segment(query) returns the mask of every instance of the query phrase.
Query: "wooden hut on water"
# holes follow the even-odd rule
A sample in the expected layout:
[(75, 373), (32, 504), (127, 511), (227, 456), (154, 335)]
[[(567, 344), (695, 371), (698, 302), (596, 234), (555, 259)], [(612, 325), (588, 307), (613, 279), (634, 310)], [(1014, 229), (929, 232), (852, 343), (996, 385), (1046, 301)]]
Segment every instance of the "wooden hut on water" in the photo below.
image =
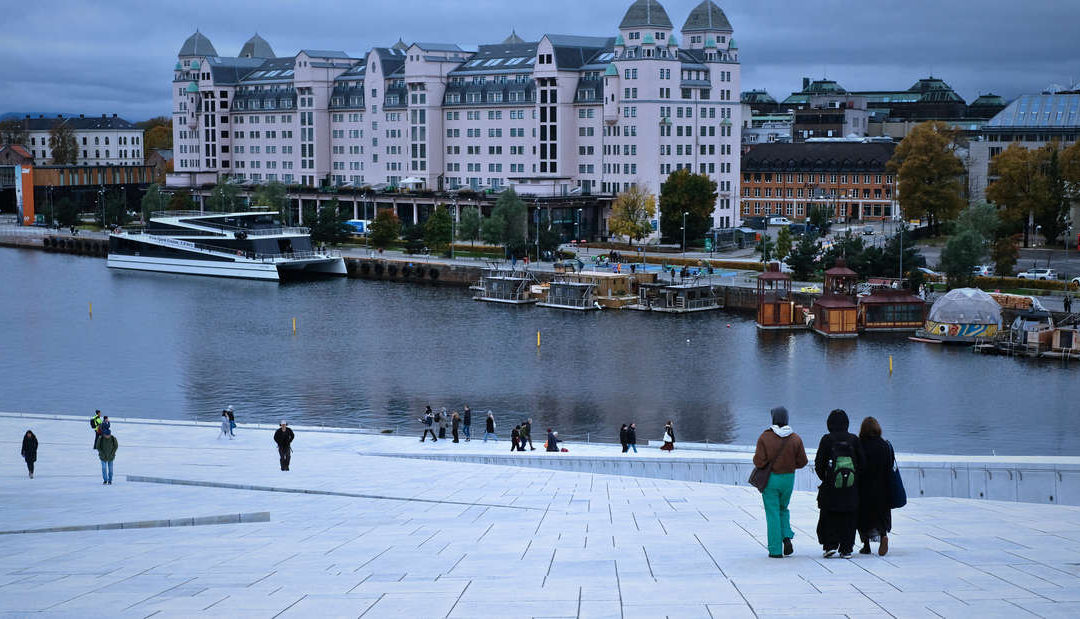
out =
[(926, 306), (924, 300), (911, 294), (908, 290), (899, 288), (874, 288), (869, 296), (858, 297), (858, 325), (861, 330), (873, 332), (914, 332), (922, 328), (925, 320)]
[(759, 329), (776, 330), (802, 329), (808, 327), (804, 318), (805, 308), (794, 302), (792, 292), (792, 281), (790, 276), (781, 272), (778, 264), (773, 263), (767, 266), (767, 270), (757, 278), (757, 325)]
[(814, 316), (813, 328), (815, 332), (830, 338), (843, 338), (858, 337), (858, 304), (856, 297), (857, 274), (847, 267), (844, 259), (839, 259), (834, 267), (825, 272), (824, 292), (814, 303), (812, 312)]

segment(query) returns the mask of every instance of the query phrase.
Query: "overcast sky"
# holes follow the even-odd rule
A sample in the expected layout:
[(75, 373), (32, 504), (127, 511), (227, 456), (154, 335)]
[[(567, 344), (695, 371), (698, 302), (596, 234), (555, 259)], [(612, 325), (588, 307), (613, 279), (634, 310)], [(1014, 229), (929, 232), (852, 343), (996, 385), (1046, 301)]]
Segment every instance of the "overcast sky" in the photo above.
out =
[[(539, 2), (496, 0), (353, 0), (185, 0), (177, 3), (136, 0), (42, 0), (6, 5), (0, 51), (0, 112), (117, 113), (133, 121), (170, 113), (170, 82), (178, 48), (197, 27), (209, 37), (220, 55), (235, 55), (251, 33), (258, 31), (282, 57), (303, 48), (340, 49), (359, 57), (372, 46), (388, 46), (397, 40), (451, 42), (473, 49), (480, 43), (498, 43), (514, 28), (525, 40), (536, 40), (544, 33), (613, 36), (630, 0), (546, 0)], [(832, 78), (849, 90), (905, 89), (930, 73), (947, 81), (969, 102), (986, 91), (1009, 97), (1080, 81), (1079, 0), (868, 0), (858, 3), (847, 0), (735, 0), (718, 3), (732, 22), (741, 52), (743, 91), (763, 87), (779, 100), (800, 87), (802, 76)], [(667, 0), (662, 3), (678, 29), (699, 0)]]

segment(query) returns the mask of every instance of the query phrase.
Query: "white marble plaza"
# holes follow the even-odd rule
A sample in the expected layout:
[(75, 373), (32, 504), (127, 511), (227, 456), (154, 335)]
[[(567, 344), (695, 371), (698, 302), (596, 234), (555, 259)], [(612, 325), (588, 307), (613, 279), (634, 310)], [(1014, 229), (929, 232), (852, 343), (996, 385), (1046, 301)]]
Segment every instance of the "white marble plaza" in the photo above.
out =
[[(1080, 616), (1080, 508), (939, 498), (917, 499), (895, 514), (890, 555), (823, 560), (813, 538), (817, 515), (812, 493), (797, 492), (792, 504), (796, 554), (785, 560), (767, 559), (760, 499), (753, 488), (632, 477), (363, 455), (374, 452), (508, 452), (509, 443), (421, 444), (415, 439), (298, 429), (291, 472), (280, 472), (270, 430), (240, 426), (236, 441), (218, 440), (216, 427), (113, 421), (119, 444), (113, 486), (103, 486), (88, 421), (5, 416), (0, 446), (0, 531), (135, 523), (177, 526), (0, 535), (0, 616), (126, 617), (215, 616), (242, 617), (724, 617), (786, 615), (839, 616)], [(32, 428), (41, 441), (36, 479), (28, 479), (17, 447), (26, 428)], [(127, 475), (231, 486), (217, 487), (127, 481)], [(231, 518), (231, 523), (190, 526), (199, 517)], [(574, 454), (617, 448), (571, 445)], [(243, 522), (264, 511), (269, 522)], [(655, 448), (646, 448), (639, 458), (655, 458)]]

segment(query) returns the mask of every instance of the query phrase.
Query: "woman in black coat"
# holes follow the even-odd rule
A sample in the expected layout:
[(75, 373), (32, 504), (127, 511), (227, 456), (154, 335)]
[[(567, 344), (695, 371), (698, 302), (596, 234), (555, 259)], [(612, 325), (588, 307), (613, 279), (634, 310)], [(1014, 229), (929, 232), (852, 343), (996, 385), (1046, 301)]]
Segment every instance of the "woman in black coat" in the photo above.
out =
[(38, 445), (38, 440), (32, 431), (27, 430), (22, 442), (21, 454), (25, 461), (27, 466), (30, 478), (32, 479), (34, 474), (34, 464), (36, 461)]
[(818, 539), (823, 548), (825, 557), (830, 557), (839, 552), (842, 558), (851, 558), (855, 539), (859, 501), (858, 486), (861, 478), (862, 458), (858, 437), (848, 432), (849, 421), (845, 411), (836, 408), (829, 415), (827, 421), (828, 433), (821, 438), (815, 459), (815, 471), (821, 482), (818, 493), (819, 519), (817, 530)]
[(891, 472), (894, 459), (894, 455), (891, 445), (882, 438), (882, 430), (878, 421), (872, 417), (866, 417), (860, 426), (859, 441), (864, 460), (862, 474), (858, 484), (859, 492), (858, 529), (862, 545), (861, 554), (870, 554), (871, 550), (869, 545), (870, 541), (879, 541), (878, 555), (883, 556), (888, 552), (888, 533), (891, 529)]

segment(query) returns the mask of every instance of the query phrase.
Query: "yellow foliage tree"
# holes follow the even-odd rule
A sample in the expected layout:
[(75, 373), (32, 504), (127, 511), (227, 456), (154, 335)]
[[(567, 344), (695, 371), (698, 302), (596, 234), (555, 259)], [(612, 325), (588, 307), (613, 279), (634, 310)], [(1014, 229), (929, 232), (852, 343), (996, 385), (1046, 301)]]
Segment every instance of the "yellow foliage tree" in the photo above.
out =
[(612, 234), (627, 237), (629, 243), (647, 236), (653, 231), (651, 222), (656, 212), (656, 196), (641, 187), (635, 185), (617, 195), (612, 205), (612, 211), (609, 220), (609, 229)]
[(963, 183), (965, 171), (963, 163), (954, 152), (955, 132), (942, 122), (931, 121), (917, 125), (897, 147), (887, 168), (897, 176), (899, 204), (906, 218), (927, 218), (936, 234), (939, 223), (953, 219), (964, 208)]

